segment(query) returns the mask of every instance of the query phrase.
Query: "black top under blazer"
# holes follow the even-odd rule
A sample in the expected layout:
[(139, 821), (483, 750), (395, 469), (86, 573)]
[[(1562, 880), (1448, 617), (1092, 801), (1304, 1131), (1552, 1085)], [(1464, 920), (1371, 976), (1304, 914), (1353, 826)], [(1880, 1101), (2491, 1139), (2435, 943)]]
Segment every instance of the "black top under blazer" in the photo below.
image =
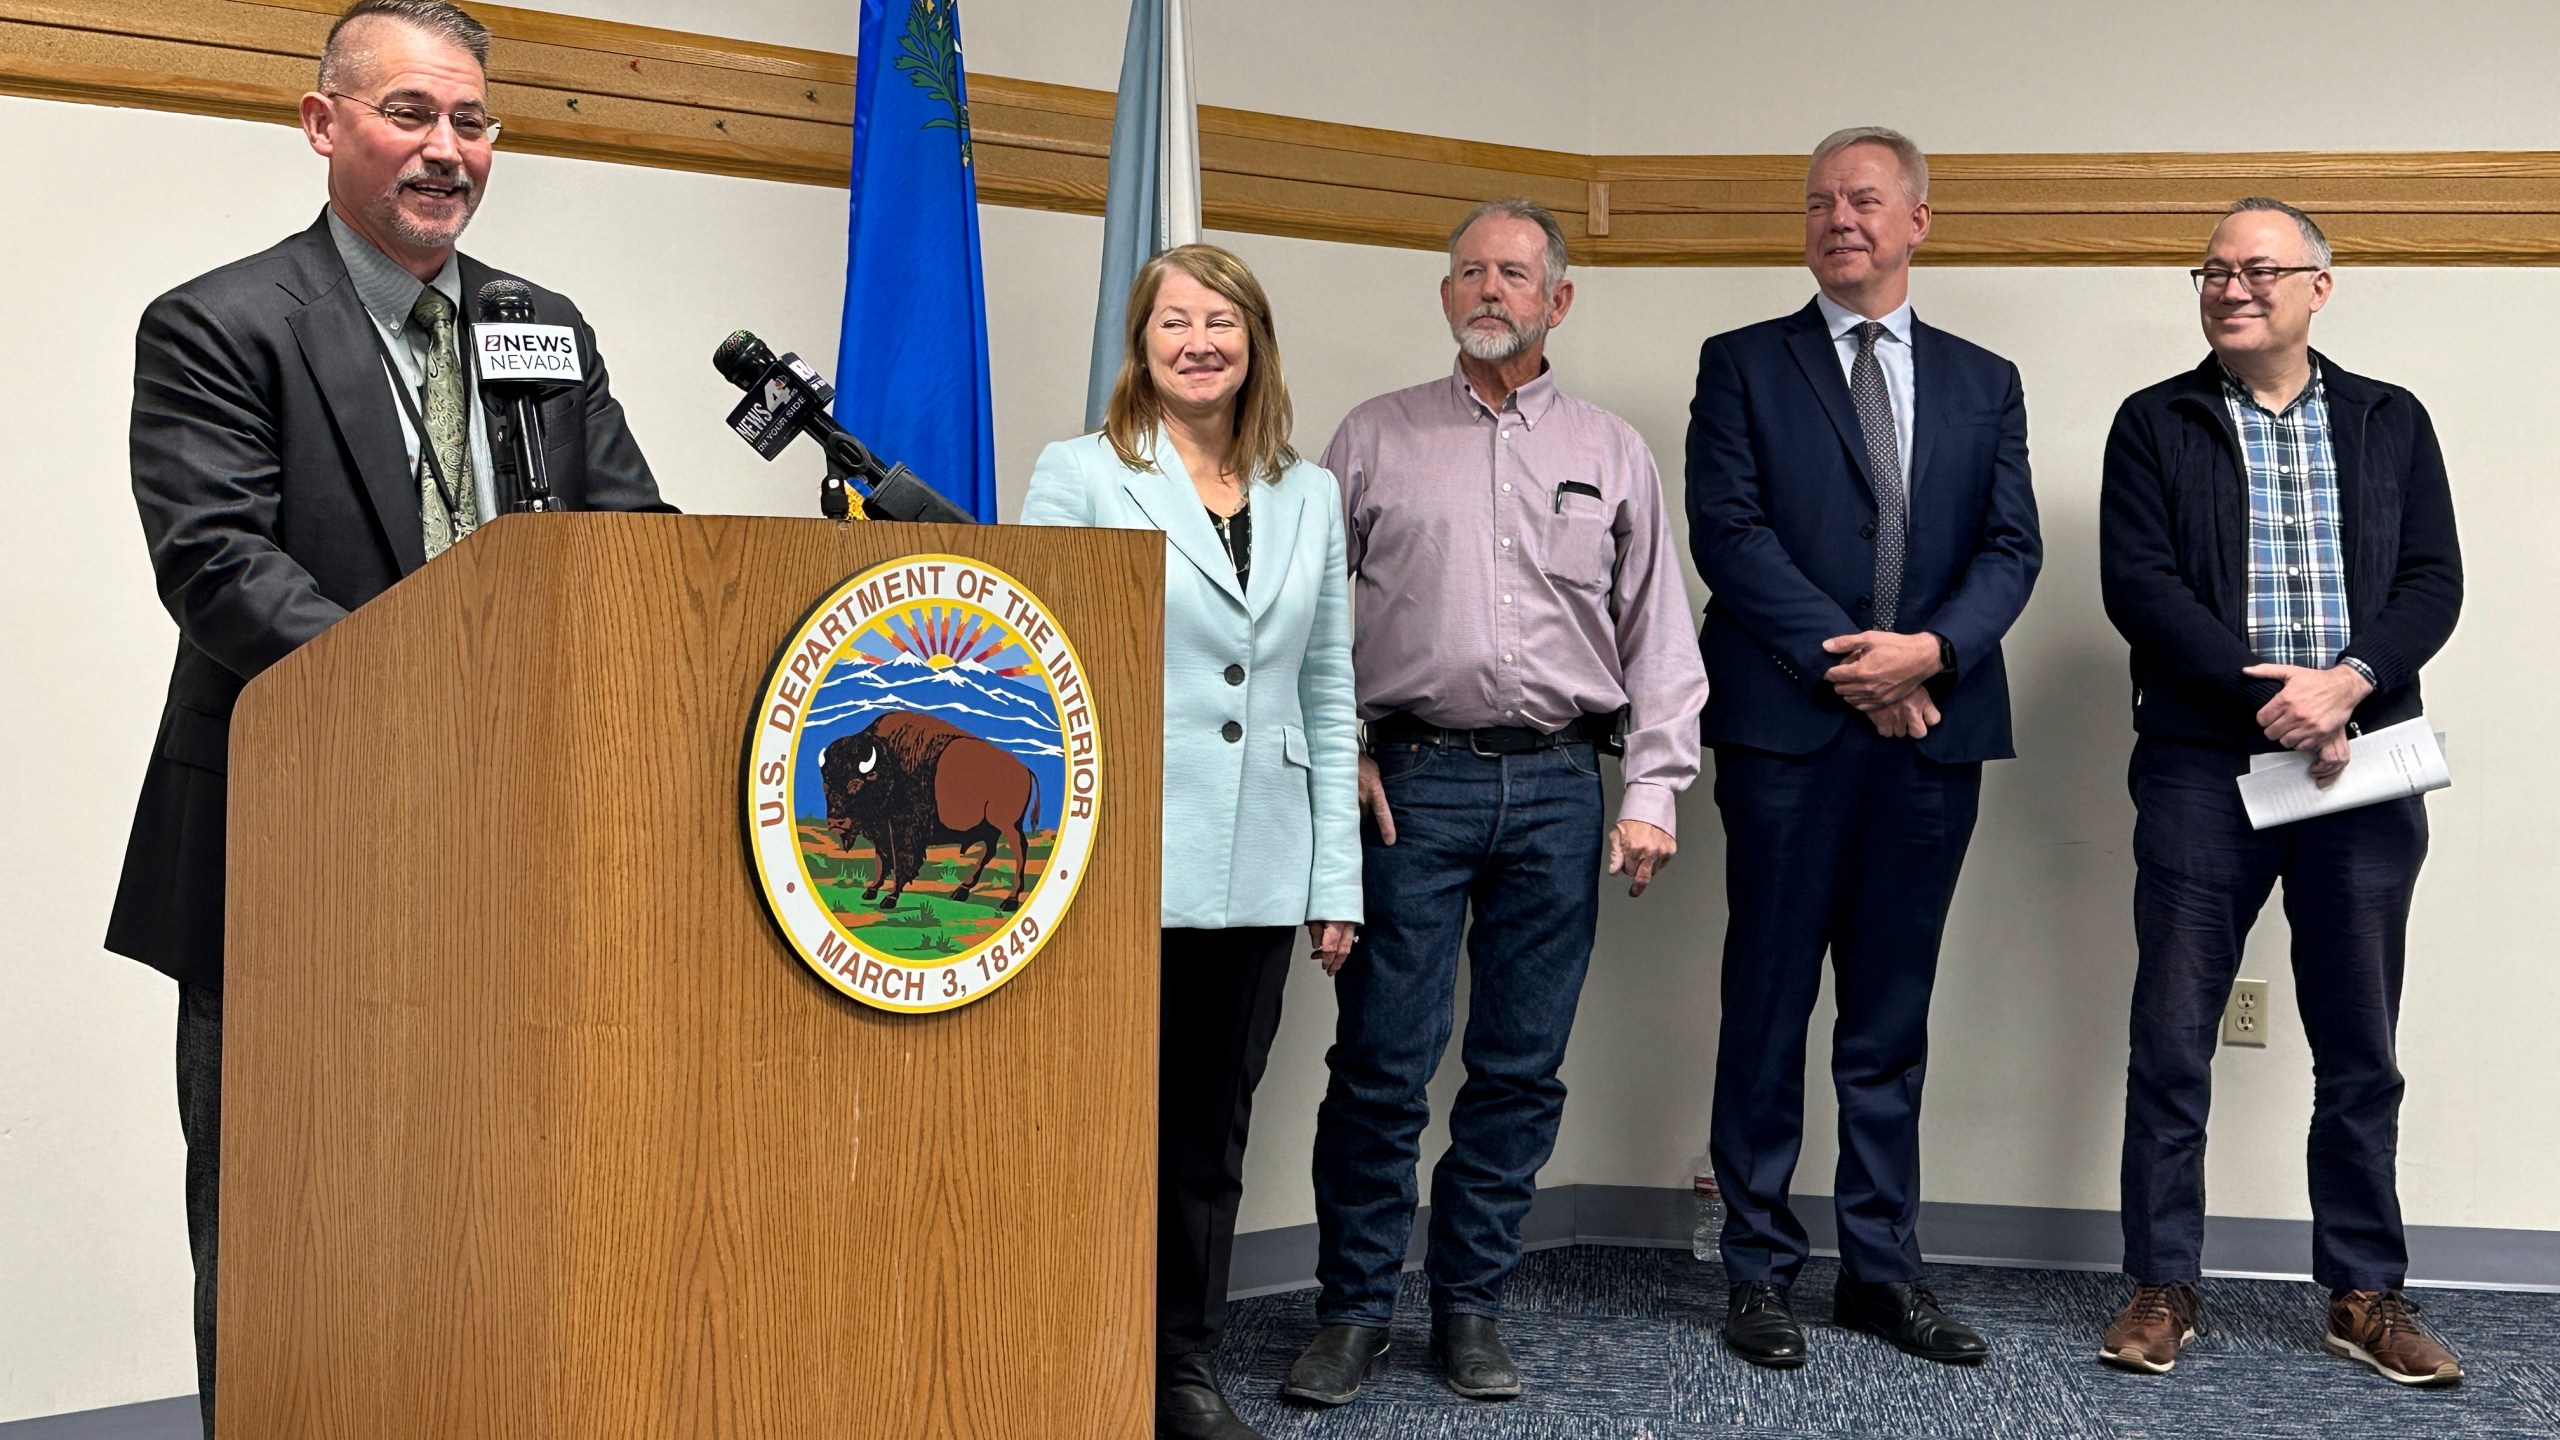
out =
[[(2107, 443), (2101, 493), (2100, 546), (2103, 599), (2110, 619), (2129, 642), (2135, 729), (2144, 735), (2250, 753), (2277, 750), (2253, 717), (2282, 687), (2240, 672), (2259, 661), (2247, 638), (2248, 480), (2238, 437), (2224, 398), (2220, 362), (2209, 355), (2197, 368), (2133, 394), (2120, 406)], [(2367, 730), (2422, 714), (2417, 671), (2449, 638), (2461, 606), (2464, 582), (2442, 450), (2424, 406), (2405, 389), (2352, 374), (2313, 352), (2325, 389), (2338, 482), (2351, 642), (2342, 653), (2370, 667), (2378, 687), (2357, 707), (2352, 722)]]
[[(1821, 650), (1824, 640), (1870, 629), (1877, 510), (1866, 469), (1865, 445), (1838, 357), (1817, 303), (1792, 314), (1713, 337), (1704, 343), (1687, 444), (1687, 507), (1691, 552), (1711, 594), (1700, 639), (1711, 686), (1701, 725), (1705, 742), (1787, 754), (1809, 754), (1829, 743), (1856, 713), (1822, 677), (1841, 660)], [(1944, 720), (1914, 744), (1932, 761), (1962, 763), (2009, 757), (2014, 753), (2001, 640), (2027, 603), (2041, 560), (2038, 518), (2030, 482), (2023, 387), (2016, 367), (1995, 353), (1913, 320), (1914, 403), (1907, 553), (1896, 629), (1941, 634), (1956, 648), (1958, 668), (1929, 682)]]
[[(181, 632), (174, 670), (132, 831), (105, 946), (190, 984), (219, 985), (223, 942), (225, 789), (230, 714), (244, 683), (424, 563), (419, 483), (406, 455), (402, 417), (387, 384), (374, 332), (323, 216), (310, 228), (267, 250), (182, 284), (147, 307), (138, 331), (131, 447), (132, 481), (159, 591)], [(536, 322), (574, 328), (586, 379), (542, 401), (548, 481), (566, 508), (669, 512), (611, 393), (592, 330), (565, 296), (530, 285)], [(459, 275), (466, 298), (502, 273), (463, 255)]]

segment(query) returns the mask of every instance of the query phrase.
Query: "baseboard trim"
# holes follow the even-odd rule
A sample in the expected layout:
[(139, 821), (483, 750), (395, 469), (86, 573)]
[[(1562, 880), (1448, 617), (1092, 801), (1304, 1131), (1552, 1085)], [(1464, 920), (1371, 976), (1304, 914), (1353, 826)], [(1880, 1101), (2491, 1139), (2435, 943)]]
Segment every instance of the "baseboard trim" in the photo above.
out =
[(0, 1440), (198, 1440), (202, 1433), (200, 1407), (194, 1393), (165, 1399), (0, 1423)]
[[(1925, 1255), (1931, 1262), (2057, 1269), (2116, 1269), (2123, 1253), (2118, 1214), (2110, 1211), (1924, 1201), (1920, 1225)], [(1584, 1184), (1541, 1190), (1522, 1229), (1529, 1250), (1576, 1244), (1686, 1249), (1691, 1242), (1690, 1194), (1676, 1189)], [(2560, 1292), (2560, 1231), (2409, 1226), (2410, 1285)], [(2307, 1280), (2312, 1226), (2308, 1221), (2216, 1216), (2207, 1219), (2205, 1257), (2208, 1275)], [(1231, 1294), (1238, 1299), (1313, 1286), (1317, 1228), (1310, 1224), (1240, 1234), (1235, 1241)], [(1798, 1197), (1797, 1208), (1818, 1254), (1837, 1255), (1833, 1216), (1824, 1197)], [(1416, 1214), (1407, 1268), (1420, 1264), (1428, 1222), (1427, 1205)]]

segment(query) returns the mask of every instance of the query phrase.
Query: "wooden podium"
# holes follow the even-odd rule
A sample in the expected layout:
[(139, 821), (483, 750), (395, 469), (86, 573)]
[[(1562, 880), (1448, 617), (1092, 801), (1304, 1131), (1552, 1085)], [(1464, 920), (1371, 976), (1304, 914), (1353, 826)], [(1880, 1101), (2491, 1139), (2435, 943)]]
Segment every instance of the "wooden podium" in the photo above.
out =
[[(241, 697), (232, 736), (219, 1370), (224, 1433), (270, 1440), (672, 1437), (1139, 1437), (1150, 1434), (1163, 544), (1153, 533), (573, 513), (503, 518), (262, 675)], [(1109, 760), (1089, 877), (1047, 946), (1018, 978), (979, 1002), (934, 1015), (885, 1014), (842, 997), (797, 958), (765, 914), (742, 843), (741, 755), (775, 651), (814, 602), (863, 568), (919, 551), (968, 555), (1009, 572), (1047, 603), (1084, 657)]]

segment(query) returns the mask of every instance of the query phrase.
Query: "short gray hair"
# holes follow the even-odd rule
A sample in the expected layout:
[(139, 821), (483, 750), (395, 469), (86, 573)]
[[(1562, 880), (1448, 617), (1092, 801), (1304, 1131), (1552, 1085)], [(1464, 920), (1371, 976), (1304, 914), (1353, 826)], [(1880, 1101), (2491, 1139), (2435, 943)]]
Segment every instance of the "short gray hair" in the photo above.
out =
[(2235, 201), (2226, 212), (2226, 217), (2250, 212), (2269, 212), (2283, 215), (2293, 220), (2297, 226), (2314, 263), (2324, 269), (2331, 268), (2333, 255), (2331, 244), (2321, 228), (2307, 213), (2292, 205), (2277, 199), (2261, 196), (2251, 196)]
[(1838, 130), (1823, 139), (1813, 151), (1808, 166), (1808, 175), (1835, 154), (1857, 144), (1879, 144), (1890, 150), (1897, 160), (1907, 193), (1914, 202), (1925, 202), (1928, 194), (1929, 174), (1926, 157), (1917, 144), (1898, 131), (1878, 126), (1859, 126)]
[(370, 57), (355, 41), (342, 38), (356, 22), (377, 18), (398, 21), (469, 52), (485, 76), (491, 36), (486, 26), (450, 0), (356, 0), (332, 25), (323, 48), (318, 71), (318, 88), (324, 91), (341, 89), (353, 82), (348, 69)]
[(1527, 198), (1514, 196), (1486, 201), (1472, 208), (1450, 233), (1447, 244), (1450, 257), (1454, 265), (1458, 245), (1465, 233), (1486, 218), (1503, 217), (1534, 223), (1544, 234), (1546, 254), (1546, 289), (1551, 295), (1565, 277), (1568, 263), (1567, 239), (1561, 225), (1550, 211)]

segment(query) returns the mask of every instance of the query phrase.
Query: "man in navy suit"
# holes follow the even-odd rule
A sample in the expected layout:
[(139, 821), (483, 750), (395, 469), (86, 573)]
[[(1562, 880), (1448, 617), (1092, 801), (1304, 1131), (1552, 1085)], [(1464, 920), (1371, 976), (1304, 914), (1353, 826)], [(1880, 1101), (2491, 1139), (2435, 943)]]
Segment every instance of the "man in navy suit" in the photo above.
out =
[(1813, 152), (1806, 192), (1805, 251), (1821, 294), (1797, 313), (1714, 337), (1704, 344), (1686, 452), (1691, 552), (1712, 593), (1701, 642), (1711, 683), (1702, 734), (1716, 754), (1715, 798), (1726, 829), (1729, 910), (1710, 1154), (1729, 1209), (1721, 1249), (1731, 1287), (1725, 1341), (1750, 1362), (1787, 1369), (1807, 1359), (1789, 1292), (1808, 1254), (1808, 1233), (1787, 1202), (1801, 1140), (1806, 1035), (1826, 950), (1835, 964), (1839, 1015), (1831, 1058), (1842, 1142), (1834, 1195), (1843, 1265), (1834, 1318), (1932, 1361), (1979, 1363), (1988, 1347), (1920, 1285), (1918, 1115), (1926, 1058), (1928, 1008), (1943, 922), (1975, 819), (1983, 761), (2013, 755), (2000, 640), (2026, 604), (2040, 560), (2021, 383), (2011, 362), (1915, 320), (1907, 299), (1909, 258), (1930, 232), (1926, 158), (1897, 132), (1867, 127), (1834, 133)]

